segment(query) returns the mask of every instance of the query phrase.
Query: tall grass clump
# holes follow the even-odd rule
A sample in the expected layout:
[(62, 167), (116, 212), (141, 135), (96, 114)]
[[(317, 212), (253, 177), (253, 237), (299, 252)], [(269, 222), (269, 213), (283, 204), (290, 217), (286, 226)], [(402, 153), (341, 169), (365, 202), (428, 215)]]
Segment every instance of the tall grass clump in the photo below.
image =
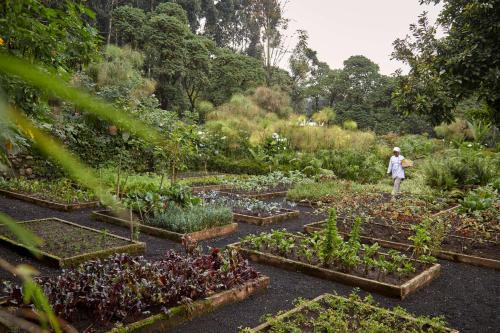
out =
[(273, 89), (266, 87), (257, 87), (252, 97), (253, 101), (261, 108), (266, 111), (276, 114), (280, 118), (287, 118), (291, 114), (293, 110), (290, 104), (290, 98), (288, 94), (278, 89)]
[(338, 126), (324, 127), (302, 126), (287, 126), (281, 129), (281, 133), (290, 140), (291, 147), (294, 149), (306, 152), (315, 152), (324, 149), (344, 149), (349, 148), (362, 151), (369, 150), (371, 146), (375, 143), (375, 135), (371, 132), (353, 132), (344, 130)]

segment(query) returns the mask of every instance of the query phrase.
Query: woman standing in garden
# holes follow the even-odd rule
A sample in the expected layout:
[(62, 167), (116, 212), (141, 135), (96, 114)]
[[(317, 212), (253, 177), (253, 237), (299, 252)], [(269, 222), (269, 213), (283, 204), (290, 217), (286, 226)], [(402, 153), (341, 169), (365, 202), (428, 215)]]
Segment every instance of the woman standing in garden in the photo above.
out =
[(405, 158), (401, 154), (401, 150), (398, 146), (393, 149), (393, 156), (391, 156), (387, 172), (388, 174), (392, 173), (392, 177), (394, 180), (394, 186), (392, 194), (394, 196), (400, 196), (400, 187), (401, 183), (405, 178), (405, 173), (404, 168), (402, 163)]

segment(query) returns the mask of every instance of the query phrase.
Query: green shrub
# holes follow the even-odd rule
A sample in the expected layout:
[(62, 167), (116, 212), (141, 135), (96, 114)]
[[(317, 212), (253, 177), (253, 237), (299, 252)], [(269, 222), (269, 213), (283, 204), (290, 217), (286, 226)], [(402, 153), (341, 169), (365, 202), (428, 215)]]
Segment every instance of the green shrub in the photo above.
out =
[(345, 122), (344, 120), (343, 127), (344, 129), (354, 131), (358, 129), (358, 126), (356, 122), (352, 120), (346, 120)]
[(385, 171), (385, 163), (374, 154), (350, 149), (345, 150), (334, 150), (322, 151), (315, 157), (322, 161), (322, 168), (333, 171), (337, 177), (344, 179), (351, 180), (363, 183), (370, 182), (375, 182), (384, 177)]
[(436, 139), (430, 139), (423, 135), (406, 135), (396, 139), (394, 145), (400, 147), (403, 155), (414, 158), (424, 155), (429, 155), (437, 151), (440, 147)]
[(426, 179), (426, 183), (431, 187), (444, 190), (449, 190), (456, 187), (462, 188), (469, 185), (486, 185), (493, 181), (498, 172), (498, 158), (491, 158), (484, 155), (481, 151), (477, 151), (470, 149), (457, 149), (446, 151), (440, 154), (439, 158), (434, 158), (425, 165), (424, 172)]
[(434, 188), (446, 190), (449, 190), (457, 186), (457, 182), (451, 173), (449, 169), (446, 169), (445, 163), (438, 161), (431, 161), (424, 167), (424, 171), (426, 178), (426, 184)]
[(172, 231), (180, 233), (189, 233), (226, 225), (232, 223), (232, 213), (230, 209), (225, 207), (205, 205), (197, 206), (193, 206), (186, 208), (181, 208), (176, 205), (171, 204), (168, 209), (152, 218), (148, 223), (155, 226)]
[(222, 156), (217, 157), (212, 159), (208, 162), (208, 168), (213, 171), (217, 171), (226, 173), (239, 174), (265, 174), (269, 171), (269, 167), (265, 164), (252, 159), (244, 159), (236, 160)]
[(443, 124), (434, 128), (435, 133), (438, 138), (446, 139), (444, 140), (449, 141), (456, 141), (460, 142), (466, 139), (472, 139), (472, 134), (468, 126), (467, 122), (463, 119), (457, 119), (450, 124)]

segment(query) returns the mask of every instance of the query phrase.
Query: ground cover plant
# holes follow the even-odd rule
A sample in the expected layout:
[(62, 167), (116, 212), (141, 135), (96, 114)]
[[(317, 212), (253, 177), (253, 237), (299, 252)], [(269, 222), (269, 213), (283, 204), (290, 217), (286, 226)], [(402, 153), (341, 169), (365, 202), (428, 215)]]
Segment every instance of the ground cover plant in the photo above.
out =
[(281, 312), (275, 315), (268, 315), (264, 317), (265, 323), (255, 330), (248, 328), (241, 328), (239, 333), (249, 333), (256, 332), (269, 333), (302, 332), (312, 330), (316, 332), (347, 332), (370, 333), (374, 332), (395, 333), (411, 333), (415, 332), (426, 333), (442, 333), (449, 332), (443, 319), (439, 317), (414, 316), (400, 307), (389, 309), (379, 307), (370, 295), (362, 299), (355, 291), (346, 298), (330, 294), (325, 294), (313, 300), (298, 299), (294, 302), (298, 311), (291, 313)]
[[(333, 209), (328, 218), (326, 233), (314, 233), (308, 236), (302, 237), (283, 231), (276, 230), (270, 233), (263, 233), (259, 235), (250, 235), (242, 239), (241, 247), (257, 251), (271, 254), (309, 264), (379, 281), (397, 284), (407, 280), (429, 267), (426, 263), (414, 260), (402, 253), (394, 250), (382, 251), (378, 244), (369, 245), (361, 243), (360, 238), (362, 220), (358, 218), (348, 237), (344, 238), (340, 235), (336, 225), (337, 221), (336, 213)], [(420, 257), (429, 262), (434, 262), (432, 258)]]
[(282, 172), (273, 172), (266, 175), (255, 176), (251, 176), (245, 179), (233, 179), (224, 183), (230, 187), (229, 192), (240, 194), (255, 194), (269, 192), (275, 192), (286, 191), (295, 184), (302, 183), (306, 183), (310, 181), (305, 175), (299, 172), (290, 172), (286, 174)]
[(457, 202), (453, 199), (430, 197), (413, 197), (409, 196), (395, 200), (367, 206), (367, 214), (375, 220), (385, 223), (392, 223), (394, 222), (406, 224), (416, 224), (422, 221), (422, 220), (440, 212), (457, 206)]
[(36, 197), (41, 199), (68, 204), (75, 204), (88, 202), (97, 200), (96, 196), (89, 190), (85, 189), (68, 179), (49, 180), (33, 180), (20, 177), (18, 178), (10, 178), (8, 179), (0, 177), (0, 188), (6, 190), (18, 192)]
[(296, 206), (294, 203), (285, 200), (275, 201), (264, 201), (239, 195), (231, 196), (222, 195), (217, 191), (211, 191), (198, 194), (199, 197), (209, 204), (221, 207), (229, 207), (234, 213), (259, 217), (268, 217), (278, 215), (288, 211)]
[[(74, 269), (64, 270), (60, 275), (53, 277), (40, 277), (35, 279), (43, 288), (46, 295), (56, 314), (69, 321), (79, 330), (91, 329), (97, 332), (106, 331), (115, 325), (130, 323), (157, 313), (167, 313), (169, 308), (182, 304), (187, 304), (215, 293), (233, 288), (259, 277), (259, 273), (253, 268), (234, 251), (213, 249), (210, 253), (205, 255), (195, 252), (185, 256), (170, 250), (161, 260), (151, 261), (141, 257), (134, 257), (123, 254), (112, 256), (106, 259), (88, 262)], [(6, 283), (3, 289), (7, 297), (7, 305), (31, 308), (32, 304), (24, 305), (23, 299), (28, 291), (11, 283)]]

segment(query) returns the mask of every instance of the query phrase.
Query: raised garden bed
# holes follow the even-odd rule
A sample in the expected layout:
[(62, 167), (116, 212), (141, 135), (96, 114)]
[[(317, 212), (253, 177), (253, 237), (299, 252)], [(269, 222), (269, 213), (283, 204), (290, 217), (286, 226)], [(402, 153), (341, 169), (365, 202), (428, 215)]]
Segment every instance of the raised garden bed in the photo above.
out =
[[(236, 232), (238, 225), (237, 223), (231, 223), (224, 226), (217, 227), (190, 233), (178, 233), (161, 228), (147, 225), (141, 221), (135, 220), (134, 225), (139, 228), (140, 232), (151, 235), (156, 237), (163, 238), (179, 242), (188, 237), (193, 241), (200, 241), (225, 236)], [(91, 214), (93, 218), (99, 221), (109, 223), (127, 228), (131, 228), (130, 220), (118, 217), (109, 210), (104, 210), (102, 211), (95, 211)]]
[[(412, 267), (413, 271), (396, 276), (388, 274), (381, 276), (381, 270), (362, 265), (361, 261), (350, 269), (346, 269), (340, 264), (331, 261), (321, 262), (318, 252), (312, 253), (310, 258), (306, 259), (300, 252), (306, 238), (291, 234), (275, 232), (276, 236), (272, 234), (257, 236), (257, 241), (248, 238), (239, 243), (229, 245), (229, 247), (237, 250), (250, 260), (292, 271), (299, 271), (306, 274), (358, 287), (393, 297), (404, 298), (429, 284), (433, 280), (439, 276), (441, 267), (439, 264), (428, 264), (415, 260), (405, 259)], [(381, 260), (386, 257), (389, 263), (389, 255), (378, 251), (374, 254), (370, 255), (369, 259)], [(369, 258), (362, 251), (359, 256)], [(279, 245), (270, 246), (272, 242)], [(345, 246), (352, 246), (348, 242)]]
[[(472, 265), (500, 270), (500, 243), (486, 240), (481, 240), (453, 235), (447, 235), (443, 241), (439, 250), (434, 252), (433, 255), (441, 259), (470, 264)], [(409, 228), (401, 225), (390, 225), (373, 222), (365, 222), (362, 227), (361, 234), (361, 241), (365, 243), (372, 244), (377, 243), (384, 247), (394, 249), (401, 251), (413, 251), (414, 247), (408, 238), (415, 233)], [(311, 233), (323, 231), (326, 223), (324, 221), (305, 225), (303, 230), (307, 233)], [(349, 221), (345, 220), (337, 226), (344, 236), (351, 230)]]
[(28, 247), (18, 242), (11, 232), (4, 225), (0, 225), (0, 242), (6, 246), (29, 255), (33, 255), (36, 258), (47, 263), (61, 268), (72, 267), (89, 260), (106, 257), (116, 253), (127, 253), (132, 254), (143, 253), (146, 247), (144, 243), (134, 241), (102, 231), (83, 226), (56, 218), (48, 218), (44, 219), (20, 222), (22, 226), (42, 239), (43, 244), (34, 249)]
[(352, 294), (347, 298), (329, 294), (324, 294), (310, 301), (302, 301), (293, 309), (270, 318), (260, 325), (252, 329), (247, 328), (240, 331), (242, 333), (259, 333), (274, 332), (277, 328), (281, 332), (289, 332), (308, 331), (312, 327), (319, 331), (323, 329), (328, 332), (345, 331), (353, 332), (368, 331), (372, 324), (377, 328), (377, 332), (404, 333), (416, 332), (449, 333), (460, 333), (455, 330), (447, 328), (441, 320), (425, 317), (415, 317), (400, 308), (391, 310), (379, 307), (370, 299), (361, 299), (357, 294)]
[[(202, 254), (196, 251), (183, 254), (170, 250), (160, 259), (152, 261), (143, 257), (134, 257), (124, 254), (112, 256), (105, 259), (88, 262), (75, 269), (64, 270), (57, 276), (35, 277), (35, 281), (44, 287), (44, 292), (56, 315), (68, 322), (79, 331), (90, 331), (98, 333), (110, 332), (162, 332), (185, 321), (204, 314), (224, 305), (242, 300), (255, 293), (265, 291), (269, 284), (269, 278), (260, 274), (252, 267), (235, 251), (213, 249), (207, 254)], [(23, 305), (23, 288), (19, 285), (11, 284), (6, 288), (2, 309), (19, 310), (31, 310), (31, 304)]]
[[(241, 301), (255, 294), (265, 292), (270, 284), (270, 279), (265, 276), (261, 276), (253, 280), (246, 282), (229, 290), (223, 291), (193, 302), (194, 303), (176, 306), (168, 309), (168, 313), (161, 313), (150, 316), (135, 322), (108, 330), (107, 333), (138, 333), (142, 332), (153, 333), (155, 332), (162, 333), (169, 329), (179, 325), (185, 322), (204, 315), (224, 306)], [(13, 319), (13, 313), (16, 312), (16, 308), (5, 308), (6, 311), (0, 311), (0, 328), (4, 327), (10, 331), (14, 331), (20, 328)], [(30, 327), (35, 329), (35, 326)]]
[(254, 280), (246, 282), (242, 285), (223, 292), (217, 293), (206, 298), (194, 302), (190, 304), (177, 306), (169, 309), (167, 314), (157, 314), (144, 319), (125, 326), (108, 331), (108, 333), (138, 333), (142, 332), (146, 333), (162, 333), (168, 329), (179, 325), (187, 321), (206, 314), (226, 305), (244, 300), (254, 294), (264, 292), (268, 288), (270, 281), (269, 277), (262, 276)]
[(300, 211), (296, 210), (284, 209), (280, 209), (282, 210), (276, 213), (276, 214), (260, 216), (254, 215), (250, 215), (249, 213), (239, 212), (233, 212), (234, 221), (247, 223), (261, 226), (280, 222), (300, 216)]
[(99, 201), (94, 201), (78, 203), (67, 204), (48, 200), (40, 198), (34, 195), (22, 193), (4, 189), (0, 189), (0, 194), (8, 197), (21, 200), (27, 202), (35, 204), (41, 206), (53, 209), (60, 211), (71, 211), (80, 209), (93, 208), (97, 207), (99, 205)]

